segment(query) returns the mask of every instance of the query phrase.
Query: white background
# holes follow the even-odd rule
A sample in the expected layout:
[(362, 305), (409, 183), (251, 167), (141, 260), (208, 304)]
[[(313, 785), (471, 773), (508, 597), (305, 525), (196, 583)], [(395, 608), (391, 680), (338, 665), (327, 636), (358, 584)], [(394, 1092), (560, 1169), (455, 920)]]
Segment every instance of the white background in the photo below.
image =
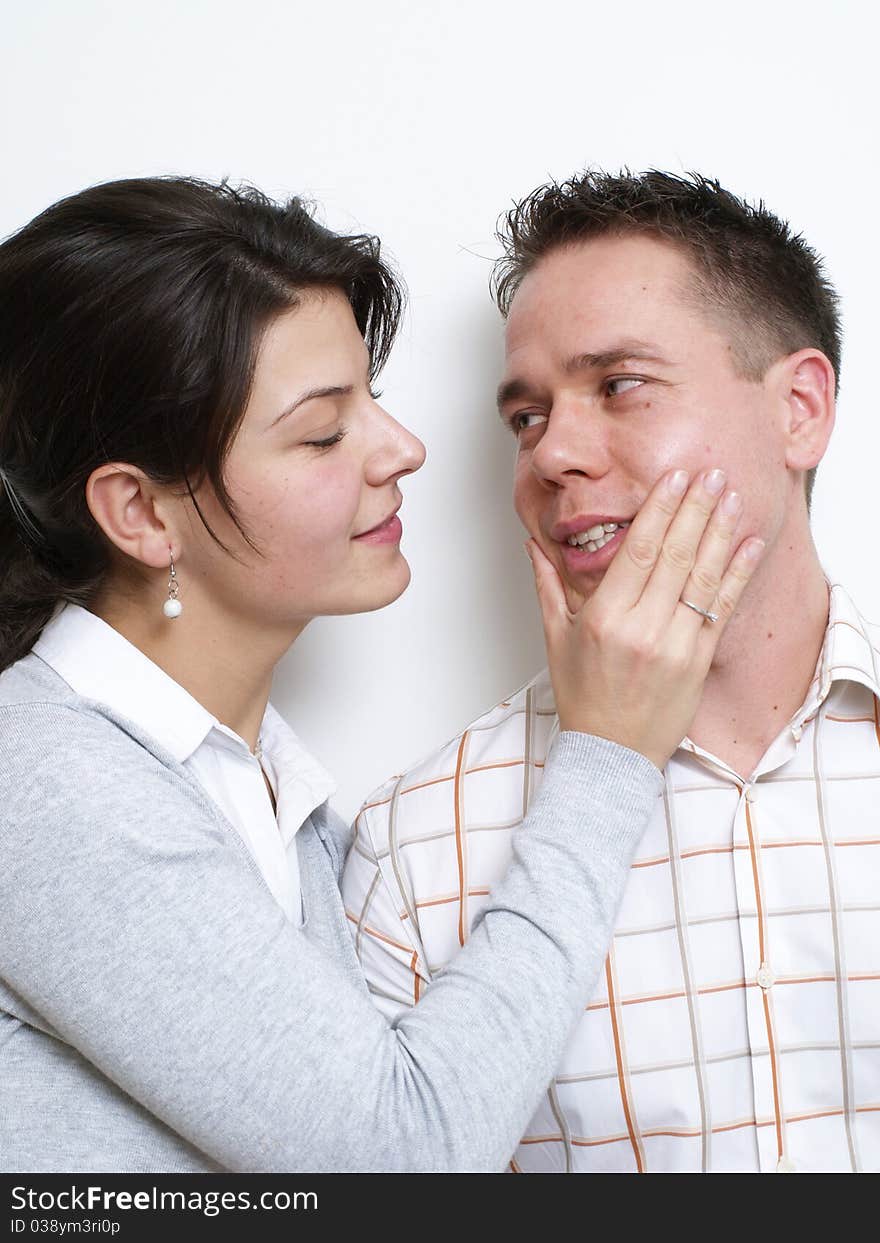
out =
[(876, 32), (870, 4), (641, 2), (618, 4), (394, 0), (316, 2), (203, 0), (6, 0), (0, 11), (0, 169), (0, 236), (9, 233), (59, 196), (112, 177), (176, 172), (251, 181), (275, 196), (312, 195), (330, 227), (378, 233), (408, 281), (412, 299), (400, 343), (382, 381), (385, 405), (429, 445), (428, 465), (404, 485), (404, 549), (415, 571), (409, 593), (383, 613), (315, 622), (279, 669), (274, 699), (293, 727), (339, 778), (338, 809), (349, 815), (374, 785), (416, 759), (524, 681), (543, 661), (530, 575), (509, 498), (513, 445), (497, 423), (492, 400), (501, 360), (501, 325), (486, 290), (498, 213), (548, 177), (564, 178), (586, 165), (701, 171), (748, 198), (762, 198), (819, 249), (843, 298), (846, 342), (838, 428), (815, 487), (814, 529), (824, 564), (849, 585), (867, 616), (880, 617), (874, 510), (880, 449), (873, 351), (879, 283)]

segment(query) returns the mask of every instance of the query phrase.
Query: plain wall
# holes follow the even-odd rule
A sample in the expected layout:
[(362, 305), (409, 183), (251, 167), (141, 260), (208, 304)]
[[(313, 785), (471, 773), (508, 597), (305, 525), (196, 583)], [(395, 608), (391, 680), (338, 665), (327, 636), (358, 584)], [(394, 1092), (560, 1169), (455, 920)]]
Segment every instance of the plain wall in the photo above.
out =
[(543, 663), (537, 607), (509, 496), (514, 444), (494, 415), (494, 393), (502, 358), (501, 326), (487, 291), (496, 218), (510, 203), (550, 177), (563, 178), (587, 165), (703, 171), (750, 199), (762, 198), (818, 248), (842, 297), (846, 340), (838, 426), (816, 485), (813, 526), (825, 567), (847, 583), (868, 617), (880, 616), (873, 508), (880, 443), (873, 353), (880, 260), (874, 234), (880, 179), (877, 172), (876, 17), (862, 3), (742, 3), (735, 7), (689, 3), (607, 5), (506, 2), (337, 1), (319, 6), (269, 0), (33, 1), (0, 13), (0, 166), (4, 171), (0, 236), (11, 232), (52, 201), (94, 182), (130, 175), (180, 173), (253, 182), (274, 196), (312, 195), (331, 228), (378, 233), (408, 282), (412, 298), (401, 338), (381, 383), (384, 405), (427, 443), (430, 459), (420, 474), (404, 482), (404, 548), (413, 568), (412, 586), (400, 601), (378, 614), (314, 622), (278, 670), (274, 700), (296, 731), (340, 779), (336, 806), (348, 816), (374, 785), (431, 749), (521, 683)]

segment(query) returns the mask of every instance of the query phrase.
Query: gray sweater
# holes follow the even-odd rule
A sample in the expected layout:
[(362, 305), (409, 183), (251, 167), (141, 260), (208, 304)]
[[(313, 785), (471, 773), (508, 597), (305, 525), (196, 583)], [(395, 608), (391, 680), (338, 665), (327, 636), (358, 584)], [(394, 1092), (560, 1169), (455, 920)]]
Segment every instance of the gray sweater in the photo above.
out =
[(195, 780), (148, 736), (98, 703), (82, 699), (33, 653), (0, 676), (0, 1171), (299, 1171), (500, 1170), (508, 1159), (551, 1076), (575, 1017), (594, 988), (634, 849), (662, 786), (662, 776), (646, 758), (598, 738), (570, 733), (559, 735), (535, 803), (517, 834), (514, 861), (462, 952), (416, 1006), (391, 1028), (374, 1007), (360, 976), (337, 884), (348, 835), (344, 824), (322, 806), (297, 835), (306, 922), (300, 929), (287, 922), (239, 836)]

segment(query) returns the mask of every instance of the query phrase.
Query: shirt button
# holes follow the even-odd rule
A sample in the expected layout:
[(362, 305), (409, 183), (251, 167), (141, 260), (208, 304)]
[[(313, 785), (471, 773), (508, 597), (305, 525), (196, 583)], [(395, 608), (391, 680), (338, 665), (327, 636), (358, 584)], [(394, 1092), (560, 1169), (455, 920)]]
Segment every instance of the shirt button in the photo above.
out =
[(762, 963), (757, 972), (756, 979), (759, 986), (765, 991), (769, 990), (775, 982), (775, 977), (771, 969), (766, 963)]
[(780, 1157), (777, 1163), (776, 1170), (777, 1173), (793, 1173), (796, 1171), (796, 1167), (793, 1161), (785, 1155)]

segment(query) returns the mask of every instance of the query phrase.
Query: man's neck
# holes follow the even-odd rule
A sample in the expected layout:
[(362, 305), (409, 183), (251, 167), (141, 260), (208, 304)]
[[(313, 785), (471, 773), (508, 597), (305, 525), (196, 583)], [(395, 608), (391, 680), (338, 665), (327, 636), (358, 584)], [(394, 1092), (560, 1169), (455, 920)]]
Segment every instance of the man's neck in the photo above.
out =
[(743, 778), (748, 779), (769, 746), (803, 703), (816, 668), (827, 625), (829, 603), (828, 586), (808, 530), (799, 552), (783, 532), (774, 544), (774, 551), (760, 567), (721, 639), (689, 737), (694, 743), (726, 763)]

